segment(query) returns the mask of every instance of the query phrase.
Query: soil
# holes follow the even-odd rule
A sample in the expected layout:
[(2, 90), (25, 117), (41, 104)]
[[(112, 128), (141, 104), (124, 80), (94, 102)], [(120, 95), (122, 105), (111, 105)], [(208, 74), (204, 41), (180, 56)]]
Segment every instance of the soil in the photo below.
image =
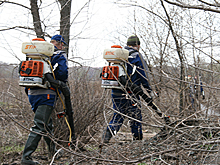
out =
[[(173, 146), (176, 142), (183, 147), (190, 146), (185, 138), (188, 136), (179, 138), (178, 142), (174, 140), (174, 134), (171, 130), (168, 135), (166, 131), (162, 130), (158, 133), (151, 133), (145, 132), (143, 141), (133, 141), (131, 133), (120, 132), (114, 137), (111, 139), (110, 143), (100, 146), (100, 144), (93, 141), (82, 148), (85, 150), (72, 150), (73, 154), (65, 151), (62, 157), (58, 160), (54, 160), (52, 164), (55, 165), (64, 165), (79, 164), (83, 165), (92, 164), (143, 164), (161, 164), (163, 161), (169, 164), (179, 164), (183, 165), (188, 164), (208, 164), (217, 165), (220, 161), (220, 155), (216, 155), (216, 152), (205, 154), (200, 151), (186, 150), (187, 151), (182, 150), (183, 154), (176, 154), (177, 150)], [(0, 165), (19, 165), (22, 153), (12, 152), (13, 153), (4, 154), (4, 162)], [(52, 161), (48, 159), (46, 153), (38, 152), (33, 153), (33, 158), (43, 165), (51, 164)], [(211, 151), (219, 150), (219, 144), (214, 144), (209, 149)], [(199, 149), (203, 150), (207, 149), (205, 146)], [(178, 134), (176, 134), (175, 139), (177, 138)], [(219, 139), (219, 134), (216, 138)], [(185, 153), (186, 157), (183, 156)]]

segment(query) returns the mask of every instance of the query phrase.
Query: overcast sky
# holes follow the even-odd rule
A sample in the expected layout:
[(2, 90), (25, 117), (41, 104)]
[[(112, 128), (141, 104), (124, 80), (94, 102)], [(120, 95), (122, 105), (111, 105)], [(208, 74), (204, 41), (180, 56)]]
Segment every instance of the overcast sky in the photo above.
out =
[[(169, 30), (166, 24), (161, 18), (166, 18), (159, 2), (157, 1), (150, 1), (140, 0), (136, 3), (135, 0), (92, 0), (79, 13), (80, 10), (89, 0), (72, 0), (71, 25), (69, 52), (69, 59), (79, 62), (83, 65), (101, 67), (106, 64), (102, 54), (104, 50), (116, 44), (124, 46), (128, 36), (136, 33), (141, 39), (141, 45), (147, 58), (157, 66), (157, 61), (160, 57), (161, 50), (160, 43), (165, 43)], [(199, 10), (182, 10), (178, 7), (169, 6), (166, 4), (171, 16), (176, 13), (172, 18), (175, 22), (174, 27), (183, 37), (184, 51), (186, 55), (186, 63), (194, 64), (194, 57), (199, 56), (204, 62), (210, 62), (209, 54), (219, 60), (219, 52), (220, 48), (219, 43), (219, 14), (206, 12)], [(33, 31), (17, 28), (13, 30), (1, 30), (4, 29), (19, 26), (29, 27), (33, 28), (32, 17), (30, 10), (20, 6), (8, 3), (3, 3), (0, 7), (0, 45), (1, 57), (0, 61), (11, 63), (19, 64), (21, 60), (25, 60), (25, 56), (21, 51), (22, 42), (30, 41), (36, 37)], [(50, 35), (59, 34), (60, 10), (57, 0), (43, 0), (40, 6), (40, 14), (42, 22), (42, 28)], [(166, 51), (167, 55), (164, 59), (170, 63), (178, 64), (178, 56), (176, 52), (173, 38), (171, 34), (168, 39), (169, 47)], [(160, 16), (159, 17), (141, 8), (122, 5), (122, 3), (135, 3), (143, 6)], [(19, 3), (30, 8), (30, 0), (19, 0)], [(197, 41), (194, 45), (200, 49), (197, 49), (189, 43), (193, 40)], [(49, 42), (50, 38), (45, 38)], [(201, 48), (203, 52), (199, 51)]]
[[(118, 28), (125, 26), (128, 15), (129, 17), (129, 12), (128, 8), (120, 6), (114, 3), (113, 0), (92, 0), (81, 12), (76, 18), (76, 16), (79, 11), (85, 4), (89, 0), (77, 0), (72, 2), (72, 8), (71, 21), (73, 21), (71, 28), (69, 51), (69, 58), (79, 62), (85, 65), (96, 66), (101, 66), (106, 62), (102, 58), (102, 53), (104, 49), (109, 47), (114, 44), (122, 44), (115, 40), (114, 39), (118, 32)], [(0, 48), (2, 55), (0, 61), (11, 63), (19, 63), (19, 60), (25, 60), (25, 55), (21, 53), (21, 48), (22, 42), (32, 41), (31, 39), (35, 38), (34, 32), (18, 28), (14, 30), (0, 31)], [(6, 3), (0, 6), (0, 29), (4, 29), (17, 26), (24, 26), (33, 27), (31, 11), (26, 8), (8, 3)], [(59, 34), (59, 11), (58, 2), (49, 0), (44, 0), (40, 7), (41, 7), (40, 14), (41, 18), (46, 25), (46, 32), (51, 35), (55, 34)], [(25, 6), (30, 7), (29, 0), (20, 0), (17, 3), (23, 4)], [(50, 39), (45, 38), (49, 43)]]

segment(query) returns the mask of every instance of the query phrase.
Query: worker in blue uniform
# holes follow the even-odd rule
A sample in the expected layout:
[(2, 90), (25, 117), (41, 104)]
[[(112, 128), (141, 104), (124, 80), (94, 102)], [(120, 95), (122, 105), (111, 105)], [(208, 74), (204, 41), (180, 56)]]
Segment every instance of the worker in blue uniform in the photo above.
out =
[[(146, 89), (149, 94), (152, 94), (152, 90), (149, 84), (148, 79), (147, 73), (145, 72), (145, 68), (147, 71), (147, 65), (139, 51), (140, 47), (140, 41), (138, 37), (134, 35), (128, 38), (127, 42), (127, 46), (124, 47), (129, 51), (129, 54), (127, 66), (127, 73), (129, 77), (131, 82), (137, 84), (135, 85), (141, 86), (141, 85)], [(128, 92), (130, 96), (133, 97), (132, 92), (128, 88), (126, 92), (120, 89), (112, 89), (112, 92), (111, 97), (112, 95), (113, 108), (117, 111), (140, 121), (142, 121), (140, 99), (137, 95), (135, 99), (129, 99), (131, 98), (125, 96)], [(119, 130), (122, 125), (123, 122), (125, 117), (116, 112), (115, 112), (111, 120), (108, 125), (106, 130), (103, 135), (103, 141), (104, 143), (108, 143), (112, 136), (116, 134)], [(142, 140), (143, 136), (142, 129), (142, 124), (139, 122), (135, 120), (130, 120), (130, 124), (131, 130), (133, 137), (134, 140)]]
[[(31, 155), (37, 148), (38, 144), (41, 139), (42, 136), (37, 133), (48, 133), (52, 135), (53, 133), (53, 128), (51, 115), (57, 99), (57, 90), (52, 86), (53, 87), (47, 89), (38, 87), (29, 88), (26, 88), (26, 92), (28, 96), (32, 109), (35, 114), (34, 119), (34, 126), (31, 127), (31, 131), (35, 131), (34, 132), (30, 132), (23, 152), (21, 163), (21, 165), (26, 165), (39, 164), (39, 162), (32, 160)], [(66, 54), (64, 50), (63, 52), (64, 45), (66, 45), (66, 43), (61, 35), (56, 35), (51, 38), (51, 43), (54, 45), (55, 49), (54, 53), (50, 60), (52, 66), (54, 71), (55, 79), (59, 81), (66, 82), (67, 82), (68, 74), (68, 68)], [(48, 137), (47, 136), (43, 136), (46, 143), (48, 147), (49, 156), (50, 158), (54, 155), (55, 151), (56, 151), (54, 142)]]

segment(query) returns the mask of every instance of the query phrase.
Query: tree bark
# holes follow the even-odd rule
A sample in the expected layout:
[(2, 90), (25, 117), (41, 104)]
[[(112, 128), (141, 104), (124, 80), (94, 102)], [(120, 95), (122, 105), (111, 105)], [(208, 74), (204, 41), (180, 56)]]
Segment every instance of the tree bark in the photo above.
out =
[[(70, 28), (70, 18), (71, 8), (71, 4), (72, 0), (58, 0), (61, 6), (60, 17), (60, 33), (64, 38), (65, 42), (69, 45)], [(67, 56), (68, 58), (68, 53), (69, 49), (68, 46), (64, 49), (66, 49)]]
[(183, 106), (183, 95), (184, 97), (183, 93), (184, 85), (183, 81), (185, 76), (184, 75), (184, 61), (182, 53), (181, 48), (176, 35), (173, 29), (171, 21), (169, 16), (164, 5), (162, 0), (161, 0), (161, 4), (164, 9), (166, 15), (168, 20), (168, 24), (170, 29), (175, 42), (177, 54), (178, 54), (180, 62), (180, 78), (179, 93), (180, 91), (179, 96), (180, 100), (179, 105), (179, 111), (181, 115), (182, 113), (184, 104)]
[(31, 13), (33, 18), (34, 29), (37, 37), (39, 38), (43, 38), (44, 40), (44, 33), (41, 26), (41, 22), (39, 13), (39, 9), (37, 4), (37, 0), (30, 0), (31, 9)]

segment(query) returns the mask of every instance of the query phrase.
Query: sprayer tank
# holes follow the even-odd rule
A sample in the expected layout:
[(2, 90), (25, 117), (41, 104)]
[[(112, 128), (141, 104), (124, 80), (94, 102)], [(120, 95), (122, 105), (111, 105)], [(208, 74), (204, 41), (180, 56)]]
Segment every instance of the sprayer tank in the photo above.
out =
[(120, 48), (108, 48), (110, 49), (105, 49), (103, 54), (103, 58), (109, 62), (117, 63), (118, 60), (118, 62), (122, 61), (126, 61), (128, 60), (129, 52), (128, 50)]
[(47, 56), (52, 56), (54, 52), (54, 45), (45, 41), (32, 41), (30, 42), (23, 42), (22, 45), (22, 53), (27, 54), (37, 55), (38, 54), (43, 54)]

